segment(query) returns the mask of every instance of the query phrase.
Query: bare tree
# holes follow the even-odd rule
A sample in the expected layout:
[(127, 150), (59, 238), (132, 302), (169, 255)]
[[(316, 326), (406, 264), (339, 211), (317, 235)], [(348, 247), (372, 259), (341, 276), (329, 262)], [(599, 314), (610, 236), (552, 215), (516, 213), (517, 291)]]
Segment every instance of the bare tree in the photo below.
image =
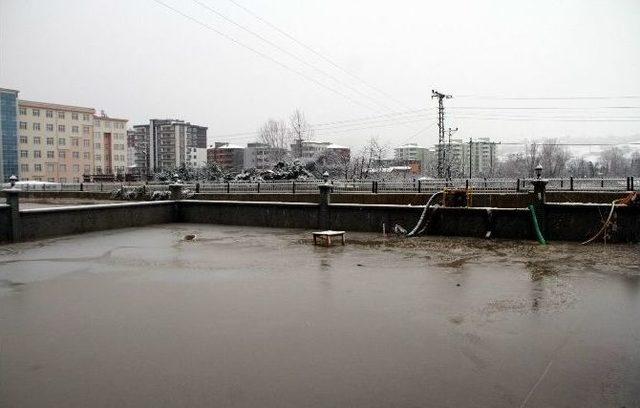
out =
[(269, 160), (275, 163), (275, 162), (282, 161), (286, 156), (289, 145), (292, 139), (292, 133), (283, 120), (277, 121), (273, 119), (269, 119), (259, 130), (258, 141), (271, 147), (270, 152), (271, 152)]
[(540, 163), (543, 168), (544, 173), (546, 177), (562, 177), (565, 173), (567, 164), (571, 157), (570, 152), (563, 146), (559, 146), (557, 139), (548, 139), (543, 142), (540, 151)]
[(313, 134), (313, 130), (311, 125), (307, 121), (303, 112), (298, 109), (296, 109), (291, 115), (289, 119), (289, 123), (291, 131), (291, 136), (294, 142), (295, 142), (294, 157), (302, 157), (302, 142), (303, 140), (312, 138)]
[(383, 144), (379, 141), (377, 136), (375, 136), (370, 138), (366, 145), (364, 146), (362, 151), (363, 167), (361, 170), (362, 174), (362, 178), (367, 178), (373, 173), (379, 173), (384, 166), (384, 160), (390, 149), (388, 144)]
[(623, 151), (618, 147), (611, 147), (601, 153), (599, 163), (602, 167), (602, 175), (611, 177), (620, 176), (624, 176), (630, 171), (630, 160), (626, 158)]

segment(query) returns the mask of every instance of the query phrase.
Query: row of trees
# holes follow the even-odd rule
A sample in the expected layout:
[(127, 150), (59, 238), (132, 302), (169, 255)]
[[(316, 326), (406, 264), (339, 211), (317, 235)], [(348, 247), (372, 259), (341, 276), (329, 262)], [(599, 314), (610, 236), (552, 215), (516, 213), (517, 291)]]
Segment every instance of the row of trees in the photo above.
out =
[(611, 177), (640, 176), (640, 152), (633, 152), (625, 151), (619, 147), (613, 146), (601, 152), (595, 160), (590, 160), (582, 156), (574, 156), (567, 147), (560, 144), (557, 139), (548, 139), (542, 142), (532, 142), (526, 145), (523, 152), (511, 154), (498, 161), (493, 175), (499, 177), (533, 177), (535, 168), (539, 163), (543, 168), (544, 176), (552, 178), (557, 177)]

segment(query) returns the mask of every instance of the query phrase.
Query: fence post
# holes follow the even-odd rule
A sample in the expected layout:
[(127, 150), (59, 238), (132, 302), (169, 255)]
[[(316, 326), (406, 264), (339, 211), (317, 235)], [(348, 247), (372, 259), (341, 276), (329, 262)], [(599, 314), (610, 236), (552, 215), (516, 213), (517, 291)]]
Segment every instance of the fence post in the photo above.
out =
[(375, 193), (375, 181), (372, 181), (371, 184), (371, 192), (374, 193)]
[(295, 196), (296, 192), (296, 184), (294, 180), (292, 183), (292, 194), (294, 194)]
[(230, 192), (230, 183), (228, 180), (226, 183), (226, 188), (227, 186), (226, 190), (228, 191), (226, 191), (228, 195)]
[(572, 176), (571, 175), (569, 180), (570, 182), (570, 191), (574, 191), (574, 177)]
[(9, 233), (7, 237), (11, 242), (15, 242), (19, 241), (20, 237), (20, 225), (19, 202), (19, 197), (20, 189), (13, 187), (4, 190), (6, 198), (6, 202), (10, 207), (10, 211), (9, 220), (10, 228)]
[(84, 191), (84, 184), (82, 181), (80, 184), (80, 191)]
[(516, 192), (520, 192), (520, 178), (517, 179)]
[(630, 179), (630, 183), (631, 191), (632, 191), (636, 190), (634, 188), (634, 176), (631, 176)]
[(200, 193), (200, 184), (201, 183), (197, 182), (195, 187), (195, 191), (196, 193)]
[(604, 188), (604, 180), (602, 177), (601, 182), (601, 188)]
[(465, 181), (465, 189), (468, 190), (469, 188), (469, 181), (467, 178)]
[(103, 189), (103, 183), (101, 180), (100, 185), (100, 190), (102, 193)]
[(259, 195), (260, 191), (260, 182), (257, 182), (257, 192)]
[(560, 188), (563, 189), (564, 185), (564, 181), (561, 177), (560, 182)]
[(421, 180), (418, 180), (418, 193), (421, 193)]

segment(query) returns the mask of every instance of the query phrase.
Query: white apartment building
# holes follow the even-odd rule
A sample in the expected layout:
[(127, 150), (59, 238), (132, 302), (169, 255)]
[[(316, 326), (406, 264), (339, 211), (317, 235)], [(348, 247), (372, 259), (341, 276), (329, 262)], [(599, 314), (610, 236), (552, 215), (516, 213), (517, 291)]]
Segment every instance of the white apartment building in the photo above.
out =
[(486, 177), (492, 175), (496, 161), (496, 142), (491, 142), (490, 138), (480, 138), (469, 141), (464, 141), (461, 139), (453, 139), (450, 144), (446, 143), (441, 146), (437, 146), (437, 149), (441, 148), (445, 149), (445, 172), (450, 166), (452, 177)]

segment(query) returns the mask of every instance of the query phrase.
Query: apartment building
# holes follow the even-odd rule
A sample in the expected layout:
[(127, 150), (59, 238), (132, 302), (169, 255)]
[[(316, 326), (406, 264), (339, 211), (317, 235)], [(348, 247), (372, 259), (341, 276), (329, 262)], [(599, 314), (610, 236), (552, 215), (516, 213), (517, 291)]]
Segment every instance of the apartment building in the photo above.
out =
[(153, 119), (147, 124), (133, 126), (133, 132), (128, 135), (130, 149), (135, 156), (131, 162), (132, 169), (142, 177), (147, 177), (155, 172), (174, 169), (183, 165), (190, 166), (200, 166), (206, 164), (206, 139), (207, 127), (195, 125), (181, 120), (169, 119)]
[(452, 177), (486, 177), (492, 175), (496, 161), (496, 142), (491, 142), (490, 138), (480, 138), (467, 141), (460, 139), (453, 139), (450, 144), (449, 142), (435, 148), (440, 149), (444, 149), (445, 155), (445, 172), (449, 172)]
[(270, 168), (278, 162), (286, 158), (288, 154), (287, 150), (283, 148), (277, 148), (263, 143), (256, 142), (252, 143), (248, 143), (244, 151), (244, 168), (254, 168), (263, 169)]
[(328, 150), (333, 152), (341, 158), (350, 158), (350, 148), (332, 143), (332, 142), (321, 141), (305, 140), (305, 141), (294, 143), (290, 145), (292, 151), (299, 152), (298, 158), (305, 160), (313, 160)]
[(84, 174), (91, 174), (93, 167), (93, 150), (92, 146), (93, 120), (95, 109), (91, 108), (39, 102), (24, 100), (19, 100), (18, 129), (19, 141), (18, 145), (20, 172), (20, 179), (56, 182), (80, 182)]
[(224, 142), (216, 142), (214, 146), (207, 149), (207, 161), (210, 163), (215, 163), (223, 169), (226, 170), (236, 172), (241, 172), (244, 168), (244, 159), (245, 147)]
[(425, 174), (431, 163), (435, 158), (435, 151), (426, 147), (420, 146), (415, 143), (408, 143), (395, 148), (394, 151), (394, 164), (402, 166), (410, 166), (412, 174)]
[(93, 175), (110, 175), (123, 177), (126, 172), (127, 166), (127, 138), (126, 136), (128, 120), (109, 117), (102, 110), (100, 115), (93, 115)]
[(8, 182), (12, 174), (19, 178), (18, 143), (18, 124), (17, 120), (18, 106), (18, 91), (9, 89), (0, 88), (0, 182)]

